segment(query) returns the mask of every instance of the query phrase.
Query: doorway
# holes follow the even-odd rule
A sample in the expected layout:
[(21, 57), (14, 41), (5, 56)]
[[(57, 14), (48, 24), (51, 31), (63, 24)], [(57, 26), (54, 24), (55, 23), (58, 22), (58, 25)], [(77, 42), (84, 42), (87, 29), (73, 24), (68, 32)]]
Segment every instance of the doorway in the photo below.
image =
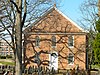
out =
[(56, 52), (52, 52), (51, 54), (50, 52), (49, 59), (50, 63), (49, 64), (49, 68), (52, 69), (53, 67), (54, 70), (58, 70), (58, 53)]

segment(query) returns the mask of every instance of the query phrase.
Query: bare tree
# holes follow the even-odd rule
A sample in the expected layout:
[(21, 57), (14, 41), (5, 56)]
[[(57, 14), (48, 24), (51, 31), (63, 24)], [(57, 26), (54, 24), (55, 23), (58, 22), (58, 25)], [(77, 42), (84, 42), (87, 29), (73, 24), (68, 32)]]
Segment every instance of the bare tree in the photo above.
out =
[[(91, 26), (93, 30), (95, 30), (95, 23), (98, 17), (98, 14), (97, 14), (97, 1), (96, 0), (87, 0), (82, 3), (80, 7), (80, 11), (83, 14), (81, 16), (82, 18), (80, 19), (80, 23), (85, 29), (89, 30)], [(85, 27), (87, 27), (86, 29)], [(88, 29), (87, 28), (88, 28)]]
[[(37, 19), (41, 18), (42, 13), (46, 13), (45, 12), (51, 5), (52, 7), (52, 3), (51, 0), (34, 0), (36, 1), (30, 0), (23, 0), (25, 1), (19, 0), (15, 0), (17, 1), (11, 0), (1, 0), (1, 2), (0, 2), (3, 7), (1, 8), (0, 9), (2, 11), (2, 15), (0, 17), (0, 26), (1, 30), (0, 28), (1, 35), (0, 37), (5, 40), (5, 41), (9, 43), (5, 38), (6, 36), (6, 38), (10, 36), (12, 41), (12, 44), (9, 44), (12, 48), (14, 51), (15, 56), (16, 60), (16, 75), (21, 75), (22, 73), (22, 55), (21, 57), (22, 51), (22, 41), (21, 43), (22, 39), (22, 31), (24, 28), (22, 27), (26, 27), (32, 23), (36, 21), (34, 20), (40, 21)], [(51, 32), (53, 28), (57, 28), (55, 32), (55, 33), (61, 32), (59, 33), (63, 32), (61, 30), (64, 29), (64, 32), (70, 31), (71, 29), (70, 23), (66, 23), (65, 27), (60, 27), (60, 30), (59, 29), (58, 23), (61, 19), (59, 17), (55, 17), (52, 21), (53, 22), (48, 21), (51, 19), (49, 17), (48, 19), (44, 18), (43, 20), (47, 19), (46, 20), (46, 24), (48, 25), (51, 24), (49, 25), (54, 25), (53, 27), (48, 26), (48, 28), (49, 28)], [(33, 41), (34, 42), (36, 41), (25, 40), (28, 41), (33, 47), (32, 47), (33, 52), (35, 52), (32, 57), (26, 57), (27, 61), (28, 59), (29, 61), (25, 62), (25, 64), (29, 63), (30, 60), (31, 61), (35, 63), (35, 61), (33, 61), (33, 58), (37, 57), (39, 62), (36, 64), (39, 66), (43, 64), (45, 65), (49, 65), (47, 64), (51, 61), (45, 60), (40, 60), (40, 56), (38, 56), (42, 54), (42, 53), (46, 54), (50, 54), (49, 52), (42, 50), (39, 52), (37, 52), (34, 48)], [(67, 46), (66, 39), (63, 39), (63, 37), (68, 37), (67, 35), (65, 36), (60, 36), (57, 35), (58, 38), (59, 36), (59, 41), (58, 39), (57, 42), (58, 44), (63, 43), (64, 47), (61, 47), (59, 50), (58, 54), (60, 57), (65, 59), (65, 61), (68, 57), (68, 55), (66, 55), (66, 52), (63, 52), (65, 46), (65, 48), (69, 48)], [(86, 52), (82, 51), (81, 50), (85, 50), (80, 48), (80, 52), (79, 50), (72, 54), (76, 55), (77, 60), (78, 59), (84, 63), (85, 62), (78, 58), (77, 56), (79, 54), (84, 53)], [(41, 26), (44, 27), (40, 29), (37, 27), (33, 28), (32, 32), (33, 31), (36, 30), (40, 32), (46, 32), (42, 30), (46, 28), (46, 26)], [(51, 40), (46, 38), (45, 39), (40, 41), (44, 42), (46, 39), (49, 44), (50, 44)], [(81, 46), (83, 46), (83, 48), (85, 47), (82, 45), (79, 47), (82, 48)], [(55, 15), (51, 15), (53, 19), (53, 17)], [(69, 49), (72, 53), (73, 51)], [(60, 23), (59, 23), (60, 26), (62, 24)], [(31, 35), (26, 36), (28, 37)], [(63, 57), (62, 52), (64, 55)], [(65, 66), (60, 65), (63, 67)], [(4, 10), (1, 9), (4, 8)], [(45, 6), (47, 7), (44, 7)], [(77, 50), (77, 47), (76, 48)], [(61, 62), (62, 64), (62, 61)]]
[[(0, 38), (4, 39), (12, 48), (14, 50), (14, 54), (16, 59), (16, 75), (22, 75), (22, 35), (23, 27), (27, 26), (33, 22), (35, 21), (33, 20), (35, 20), (41, 16), (41, 13), (45, 12), (51, 5), (52, 7), (52, 2), (53, 4), (52, 0), (34, 0), (36, 1), (30, 0), (22, 0), (24, 1), (20, 0), (1, 0), (0, 3), (0, 11), (2, 11), (2, 13), (0, 13), (0, 36), (1, 34)], [(9, 36), (12, 42), (12, 44), (9, 43), (6, 38), (8, 38)], [(44, 7), (45, 5), (45, 9)]]
[(84, 1), (81, 5), (80, 10), (82, 14), (82, 18), (80, 19), (80, 23), (84, 28), (85, 29), (87, 30), (89, 34), (88, 37), (88, 46), (87, 44), (88, 48), (87, 47), (88, 55), (88, 59), (89, 69), (93, 68), (90, 66), (93, 64), (94, 60), (93, 47), (93, 40), (95, 39), (95, 35), (97, 31), (96, 30), (95, 22), (97, 21), (98, 17), (99, 13), (98, 15), (97, 9), (98, 11), (97, 6), (97, 2), (98, 4), (97, 0), (88, 0)]

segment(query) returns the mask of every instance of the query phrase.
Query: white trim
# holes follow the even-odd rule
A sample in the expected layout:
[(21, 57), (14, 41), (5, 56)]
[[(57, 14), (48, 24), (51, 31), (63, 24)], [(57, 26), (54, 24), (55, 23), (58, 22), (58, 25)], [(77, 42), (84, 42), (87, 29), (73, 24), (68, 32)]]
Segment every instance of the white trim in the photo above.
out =
[(26, 35), (29, 34), (37, 35), (35, 34), (42, 35), (85, 35), (88, 34), (84, 32), (80, 32), (68, 33), (63, 33), (65, 32), (61, 33), (58, 32), (56, 33), (44, 32), (45, 33), (40, 32), (42, 33), (38, 32), (40, 33), (28, 32), (30, 33), (26, 33)]
[(79, 28), (82, 32), (85, 32), (85, 30), (83, 29), (73, 21), (68, 17), (55, 7), (54, 7), (57, 12), (59, 13), (68, 20), (74, 25)]

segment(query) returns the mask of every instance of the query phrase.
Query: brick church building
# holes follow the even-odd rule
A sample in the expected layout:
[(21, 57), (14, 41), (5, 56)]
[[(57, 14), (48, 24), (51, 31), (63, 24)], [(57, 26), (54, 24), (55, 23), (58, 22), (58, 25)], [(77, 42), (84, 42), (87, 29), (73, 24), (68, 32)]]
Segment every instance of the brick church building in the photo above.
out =
[(78, 65), (80, 69), (86, 69), (87, 67), (87, 54), (86, 50), (87, 40), (87, 33), (78, 25), (65, 15), (55, 7), (54, 7), (50, 9), (40, 17), (40, 18), (27, 28), (25, 29), (24, 34), (24, 54), (25, 52), (24, 59), (25, 60), (24, 62), (27, 67), (30, 66), (47, 66), (49, 69), (54, 68), (55, 70), (62, 69), (67, 69), (74, 68)]

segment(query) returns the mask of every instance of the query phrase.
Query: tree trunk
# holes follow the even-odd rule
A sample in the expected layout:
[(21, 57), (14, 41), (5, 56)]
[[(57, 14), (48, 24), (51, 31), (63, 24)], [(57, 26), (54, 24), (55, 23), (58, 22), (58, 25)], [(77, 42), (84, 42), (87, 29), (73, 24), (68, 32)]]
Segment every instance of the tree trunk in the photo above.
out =
[(16, 14), (16, 21), (15, 25), (16, 23), (15, 28), (15, 41), (16, 45), (15, 58), (16, 58), (15, 61), (16, 62), (15, 67), (15, 75), (22, 75), (22, 33), (21, 20), (22, 12), (21, 14), (22, 10), (22, 0), (16, 0), (16, 3), (18, 7)]
[(100, 0), (98, 0), (98, 15), (100, 18)]

